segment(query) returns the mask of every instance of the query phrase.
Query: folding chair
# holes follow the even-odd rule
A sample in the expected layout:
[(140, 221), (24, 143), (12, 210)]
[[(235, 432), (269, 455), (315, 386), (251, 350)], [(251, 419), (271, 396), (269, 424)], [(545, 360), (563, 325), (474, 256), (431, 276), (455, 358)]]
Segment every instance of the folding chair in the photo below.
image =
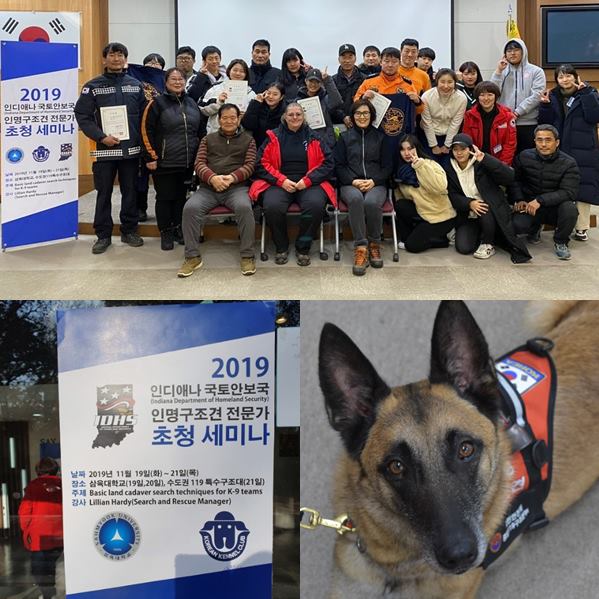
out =
[[(382, 214), (383, 218), (390, 218), (393, 238), (393, 262), (399, 262), (398, 243), (396, 225), (396, 214), (393, 199), (393, 189), (388, 187), (387, 192), (387, 196), (382, 208)], [(340, 192), (338, 195), (338, 207), (335, 208), (331, 205), (327, 205), (327, 209), (333, 214), (335, 229), (335, 246), (334, 261), (340, 261), (340, 240), (341, 236), (340, 225), (340, 218), (348, 218), (349, 211), (347, 205), (341, 198)], [(384, 231), (381, 238), (384, 242)]]

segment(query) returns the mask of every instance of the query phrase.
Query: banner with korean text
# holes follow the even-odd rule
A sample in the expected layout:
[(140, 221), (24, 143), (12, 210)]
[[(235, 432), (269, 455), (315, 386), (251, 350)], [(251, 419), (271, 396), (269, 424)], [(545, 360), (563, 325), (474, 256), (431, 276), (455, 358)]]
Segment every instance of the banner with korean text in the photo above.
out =
[(203, 597), (213, 599), (270, 598), (272, 594), (273, 483), (275, 353), (274, 304), (267, 302), (228, 303), (82, 309), (58, 313), (59, 394), (64, 514), (65, 577), (67, 597), (81, 599), (181, 599)]
[(77, 237), (78, 215), (78, 185), (77, 130), (73, 109), (78, 96), (78, 45), (68, 43), (54, 43), (1, 41), (0, 46), (2, 157), (2, 248), (8, 249), (57, 241)]

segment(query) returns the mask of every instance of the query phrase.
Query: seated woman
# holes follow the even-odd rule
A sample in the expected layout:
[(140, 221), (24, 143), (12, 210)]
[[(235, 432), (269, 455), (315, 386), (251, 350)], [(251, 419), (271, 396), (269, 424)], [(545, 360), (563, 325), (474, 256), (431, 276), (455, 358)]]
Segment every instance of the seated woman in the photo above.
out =
[(156, 195), (156, 218), (161, 237), (161, 250), (170, 250), (174, 249), (174, 241), (183, 243), (181, 228), (183, 207), (185, 203), (199, 142), (201, 115), (196, 102), (185, 93), (185, 78), (183, 72), (176, 67), (168, 69), (165, 73), (165, 92), (148, 103), (144, 112), (141, 125), (144, 155), (147, 169), (152, 172)]
[[(208, 118), (207, 129), (207, 134), (212, 133), (219, 130), (218, 114), (219, 108), (224, 104), (228, 102), (228, 94), (226, 90), (227, 80), (226, 80), (209, 88), (203, 98), (203, 104), (200, 108), (202, 114)], [(229, 64), (226, 70), (227, 79), (235, 81), (248, 81), (246, 102), (238, 107), (243, 115), (247, 107), (249, 102), (255, 98), (255, 93), (249, 86), (249, 68), (246, 62), (242, 59), (234, 59)]]
[(315, 129), (315, 133), (328, 143), (331, 148), (334, 147), (336, 140), (333, 125), (333, 118), (335, 111), (343, 105), (343, 100), (332, 78), (327, 72), (312, 67), (306, 74), (305, 79), (305, 85), (300, 88), (296, 99), (302, 99), (314, 97), (318, 97), (320, 102), (321, 108), (324, 118), (325, 126), (321, 128)]
[(399, 141), (399, 163), (395, 178), (398, 185), (398, 198), (396, 202), (397, 225), (401, 242), (400, 246), (411, 252), (417, 253), (433, 247), (448, 247), (449, 243), (447, 235), (454, 227), (456, 213), (450, 202), (447, 191), (447, 178), (444, 169), (436, 162), (428, 157), (418, 139), (413, 134), (404, 134)]
[(466, 109), (468, 110), (474, 106), (476, 102), (476, 98), (474, 96), (474, 90), (477, 84), (483, 81), (483, 78), (480, 69), (476, 63), (471, 61), (467, 61), (461, 64), (456, 75), (459, 81), (455, 84), (457, 89), (466, 95), (468, 101)]
[(599, 121), (599, 95), (596, 89), (581, 80), (575, 68), (570, 64), (562, 64), (555, 69), (555, 81), (557, 85), (550, 91), (544, 92), (540, 98), (538, 124), (552, 124), (560, 134), (560, 150), (572, 156), (576, 161), (580, 170), (580, 184), (577, 201), (578, 217), (573, 238), (579, 241), (587, 241), (590, 224), (590, 206), (599, 204), (599, 141), (597, 133), (597, 125)]
[(359, 276), (365, 274), (367, 265), (380, 269), (383, 265), (380, 247), (382, 224), (382, 208), (386, 199), (387, 183), (392, 171), (392, 158), (384, 133), (372, 125), (376, 117), (375, 109), (368, 100), (358, 100), (351, 105), (350, 116), (352, 127), (342, 133), (335, 147), (334, 153), (337, 179), (340, 185), (340, 197), (347, 204), (349, 212), (349, 221), (354, 241), (354, 255), (353, 274)]
[(467, 104), (467, 99), (465, 95), (456, 89), (457, 78), (455, 72), (448, 68), (442, 68), (436, 73), (436, 86), (423, 93), (422, 99), (425, 104), (421, 119), (421, 127), (433, 158), (443, 165), (449, 163), (449, 151), (454, 137), (460, 130)]
[(262, 93), (257, 95), (249, 104), (246, 112), (242, 119), (241, 124), (245, 129), (252, 133), (258, 149), (266, 138), (266, 131), (270, 129), (276, 129), (281, 123), (281, 119), (285, 106), (284, 86), (279, 82), (274, 82)]
[(265, 215), (276, 249), (275, 263), (281, 265), (288, 261), (288, 239), (286, 215), (289, 205), (295, 201), (301, 208), (298, 236), (295, 243), (297, 262), (299, 266), (308, 266), (310, 262), (310, 249), (312, 241), (320, 226), (327, 198), (336, 206), (335, 190), (328, 180), (333, 174), (334, 165), (331, 151), (326, 143), (322, 142), (305, 123), (303, 110), (298, 103), (290, 103), (285, 109), (281, 124), (277, 129), (266, 131), (267, 139), (260, 148), (254, 175), (256, 179), (250, 187), (249, 195), (253, 201), (262, 200)]
[(515, 121), (512, 111), (507, 107), (497, 102), (501, 92), (499, 87), (491, 81), (484, 81), (476, 85), (474, 95), (477, 101), (473, 107), (465, 113), (462, 132), (468, 135), (473, 139), (473, 143), (484, 152), (500, 160), (506, 164), (511, 165), (516, 151), (517, 137)]
[(514, 170), (496, 158), (480, 150), (469, 135), (459, 133), (454, 139), (451, 158), (447, 173), (449, 197), (457, 212), (455, 245), (458, 252), (464, 254), (474, 253), (474, 258), (487, 259), (495, 254), (495, 243), (501, 244), (511, 255), (512, 262), (521, 263), (529, 261), (531, 257), (523, 240), (516, 237), (512, 223), (512, 207), (508, 204), (504, 191), (500, 186), (507, 186), (514, 182)]
[(310, 65), (306, 64), (300, 51), (295, 48), (290, 48), (284, 51), (282, 58), (280, 81), (286, 90), (284, 94), (287, 99), (292, 100), (296, 98), (300, 87), (304, 85), (305, 77), (306, 72), (311, 68)]

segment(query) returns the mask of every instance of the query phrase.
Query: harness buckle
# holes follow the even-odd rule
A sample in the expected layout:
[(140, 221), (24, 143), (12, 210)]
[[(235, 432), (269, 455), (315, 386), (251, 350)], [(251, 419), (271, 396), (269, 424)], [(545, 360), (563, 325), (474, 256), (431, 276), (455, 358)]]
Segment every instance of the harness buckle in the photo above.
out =
[(534, 337), (536, 338), (529, 339), (526, 343), (526, 348), (531, 352), (535, 354), (543, 357), (548, 356), (550, 351), (553, 349), (554, 345), (553, 341), (550, 339), (542, 337)]

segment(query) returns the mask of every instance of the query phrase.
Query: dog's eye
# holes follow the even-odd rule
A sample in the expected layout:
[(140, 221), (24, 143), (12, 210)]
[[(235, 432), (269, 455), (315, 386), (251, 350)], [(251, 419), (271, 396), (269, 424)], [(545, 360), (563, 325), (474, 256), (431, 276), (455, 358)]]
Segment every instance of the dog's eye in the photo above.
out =
[(473, 443), (469, 441), (464, 441), (459, 445), (458, 457), (462, 460), (466, 460), (470, 458), (474, 455), (475, 451), (475, 447)]
[(402, 477), (406, 474), (406, 469), (402, 462), (398, 460), (390, 460), (387, 465), (387, 469), (390, 474), (396, 477)]

